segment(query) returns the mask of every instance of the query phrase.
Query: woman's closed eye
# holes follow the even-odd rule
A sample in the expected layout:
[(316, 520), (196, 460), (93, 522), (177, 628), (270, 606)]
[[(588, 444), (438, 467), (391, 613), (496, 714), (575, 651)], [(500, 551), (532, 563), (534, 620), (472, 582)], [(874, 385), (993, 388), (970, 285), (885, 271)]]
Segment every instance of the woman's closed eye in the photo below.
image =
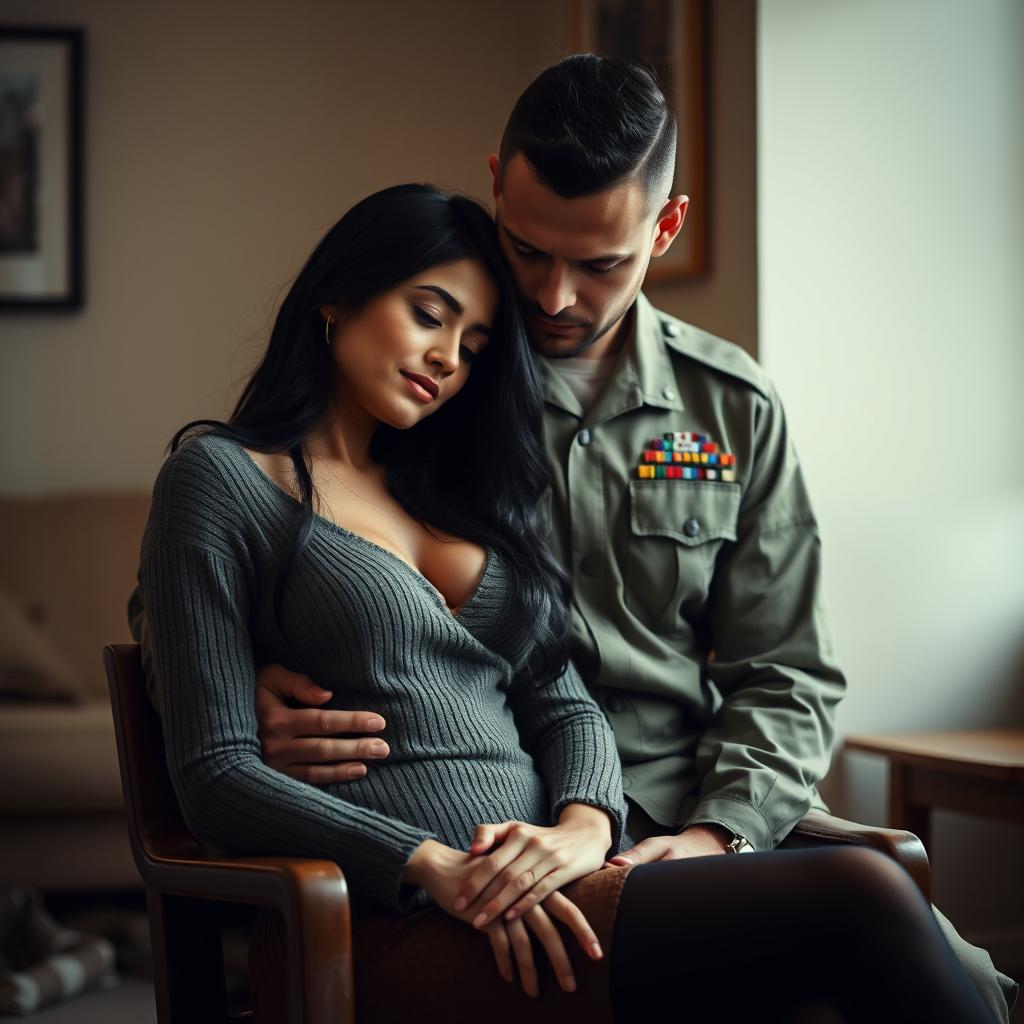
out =
[(432, 311), (415, 303), (412, 308), (415, 318), (424, 326), (434, 329), (441, 328), (443, 323)]
[[(412, 309), (414, 316), (421, 324), (429, 329), (438, 329), (444, 327), (443, 323), (430, 309), (413, 303)], [(460, 345), (460, 358), (469, 365), (478, 357), (480, 353), (467, 345)]]

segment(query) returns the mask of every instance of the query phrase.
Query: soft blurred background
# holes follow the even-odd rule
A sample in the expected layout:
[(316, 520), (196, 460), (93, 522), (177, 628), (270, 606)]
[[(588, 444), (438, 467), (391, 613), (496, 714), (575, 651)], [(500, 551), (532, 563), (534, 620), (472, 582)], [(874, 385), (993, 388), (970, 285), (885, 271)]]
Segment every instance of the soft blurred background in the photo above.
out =
[[(24, 702), (0, 713), (0, 768), (27, 778), (0, 806), (11, 844), (0, 844), (0, 884), (41, 884), (54, 912), (95, 918), (101, 899), (133, 912), (133, 870), (118, 828), (98, 644), (127, 638), (121, 609), (134, 549), (108, 554), (120, 535), (133, 537), (166, 442), (179, 424), (199, 416), (224, 416), (259, 352), (281, 292), (322, 232), (356, 199), (384, 185), (419, 179), (489, 197), (487, 167), (515, 98), (538, 71), (570, 51), (571, 4), (542, 0), (495, 4), (462, 0), (354, 2), (5, 0), (1, 17), (10, 24), (75, 26), (85, 29), (85, 304), (79, 312), (0, 313), (0, 581), (67, 672), (86, 677), (79, 689), (99, 711), (82, 734), (74, 707), (45, 729)], [(758, 356), (780, 388), (822, 525), (830, 606), (851, 689), (839, 715), (839, 734), (1024, 725), (1024, 401), (1024, 21), (1024, 4), (1009, 0), (714, 0), (707, 5), (708, 272), (648, 288), (655, 305), (740, 344)], [(1008, 973), (1024, 974), (1024, 828), (939, 811), (930, 848), (936, 904)], [(839, 754), (823, 789), (837, 815), (884, 824), (887, 777), (881, 760)], [(99, 640), (71, 613), (60, 583), (79, 568), (73, 588)], [(79, 577), (102, 577), (102, 600)], [(89, 846), (102, 817), (105, 837)]]

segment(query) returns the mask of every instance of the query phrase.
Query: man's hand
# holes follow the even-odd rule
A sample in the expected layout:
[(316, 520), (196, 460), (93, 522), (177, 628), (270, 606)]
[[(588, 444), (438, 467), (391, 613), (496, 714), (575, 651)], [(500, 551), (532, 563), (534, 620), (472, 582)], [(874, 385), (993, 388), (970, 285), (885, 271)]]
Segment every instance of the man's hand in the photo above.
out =
[(635, 865), (719, 854), (723, 854), (731, 836), (726, 829), (717, 825), (694, 825), (677, 835), (652, 837), (642, 841), (632, 848), (610, 859), (608, 863), (614, 866)]
[[(336, 738), (338, 734), (374, 733), (384, 729), (386, 723), (379, 714), (363, 711), (320, 710), (316, 708), (330, 698), (331, 693), (317, 686), (306, 676), (291, 672), (280, 665), (270, 665), (258, 670), (255, 704), (262, 758), (269, 767), (304, 782), (321, 785), (358, 779), (367, 773), (366, 760), (379, 760), (388, 756), (390, 747), (382, 740), (374, 737)], [(292, 709), (285, 702), (289, 698), (315, 707)]]

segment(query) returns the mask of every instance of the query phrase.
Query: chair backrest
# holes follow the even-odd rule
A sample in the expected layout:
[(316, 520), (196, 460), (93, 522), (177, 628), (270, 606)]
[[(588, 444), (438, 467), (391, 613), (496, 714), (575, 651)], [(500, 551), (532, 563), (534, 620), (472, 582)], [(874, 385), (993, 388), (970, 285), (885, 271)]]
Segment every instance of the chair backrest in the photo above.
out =
[(185, 852), (199, 853), (199, 847), (186, 828), (167, 770), (161, 722), (147, 695), (139, 645), (135, 644), (114, 644), (104, 647), (104, 659), (108, 680), (130, 841), (137, 866), (145, 881), (151, 882), (150, 873), (173, 850), (176, 855)]

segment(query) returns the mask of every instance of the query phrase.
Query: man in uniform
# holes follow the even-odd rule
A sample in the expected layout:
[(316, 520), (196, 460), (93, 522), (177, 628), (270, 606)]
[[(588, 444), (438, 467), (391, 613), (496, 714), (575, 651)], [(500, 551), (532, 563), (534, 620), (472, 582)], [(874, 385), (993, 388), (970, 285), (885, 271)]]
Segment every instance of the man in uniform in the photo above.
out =
[[(775, 847), (810, 809), (826, 810), (814, 787), (828, 769), (836, 708), (846, 685), (833, 653), (823, 606), (819, 532), (778, 397), (762, 369), (737, 347), (654, 309), (640, 291), (649, 261), (664, 254), (682, 227), (688, 199), (671, 193), (677, 126), (657, 85), (643, 69), (593, 56), (575, 56), (545, 71), (528, 87), (511, 114), (499, 155), (489, 159), (501, 243), (515, 275), (544, 387), (546, 444), (551, 473), (550, 540), (574, 587), (572, 658), (614, 727), (630, 809), (630, 834), (643, 839), (615, 861), (639, 863)], [(373, 713), (288, 708), (287, 700), (319, 705), (329, 697), (310, 681), (272, 665), (260, 673), (257, 702), (265, 760), (276, 769), (318, 785), (361, 776), (390, 751), (381, 739), (323, 738), (366, 730)], [(936, 915), (955, 951), (997, 1019), (1005, 1020), (1017, 986), (995, 970), (987, 953), (964, 942), (941, 915)]]

